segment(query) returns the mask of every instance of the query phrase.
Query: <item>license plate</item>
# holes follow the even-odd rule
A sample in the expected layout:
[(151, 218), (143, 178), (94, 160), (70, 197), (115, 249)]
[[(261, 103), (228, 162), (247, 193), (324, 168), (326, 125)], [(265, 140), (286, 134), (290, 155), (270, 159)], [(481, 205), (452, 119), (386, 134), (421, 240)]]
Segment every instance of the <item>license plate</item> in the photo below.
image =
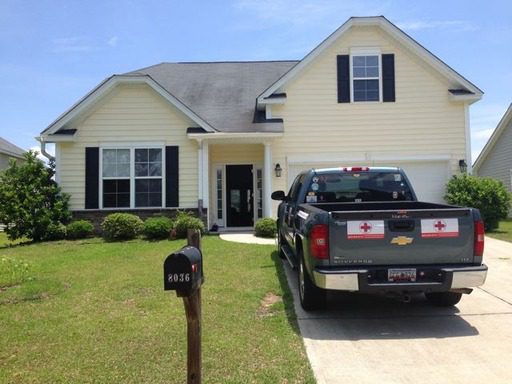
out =
[(416, 269), (389, 269), (388, 272), (388, 282), (415, 282), (416, 280)]

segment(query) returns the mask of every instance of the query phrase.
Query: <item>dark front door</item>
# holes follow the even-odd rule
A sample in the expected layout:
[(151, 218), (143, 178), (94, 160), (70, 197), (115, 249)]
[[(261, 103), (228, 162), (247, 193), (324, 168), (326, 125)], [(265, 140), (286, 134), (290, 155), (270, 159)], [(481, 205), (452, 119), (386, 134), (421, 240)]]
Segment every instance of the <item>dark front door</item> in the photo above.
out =
[(253, 165), (226, 165), (226, 187), (227, 227), (242, 227), (253, 226), (253, 219), (254, 215), (253, 210)]

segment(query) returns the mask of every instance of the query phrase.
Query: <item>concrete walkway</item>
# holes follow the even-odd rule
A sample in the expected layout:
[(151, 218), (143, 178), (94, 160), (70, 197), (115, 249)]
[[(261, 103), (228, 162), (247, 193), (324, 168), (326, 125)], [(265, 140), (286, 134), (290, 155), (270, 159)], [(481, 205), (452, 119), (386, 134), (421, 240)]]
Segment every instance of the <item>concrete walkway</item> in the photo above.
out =
[(329, 304), (326, 310), (307, 313), (298, 304), (297, 273), (289, 268), (288, 263), (284, 263), (289, 285), (293, 293), (295, 310), (300, 330), (312, 368), (318, 384), (369, 383), (426, 383), (461, 383), (467, 384), (498, 383), (512, 383), (512, 369), (510, 365), (512, 350), (512, 244), (486, 237), (484, 262), (490, 267), (486, 284), (469, 295), (465, 295), (459, 304), (452, 308), (438, 308), (430, 306), (423, 296), (414, 297), (412, 303), (405, 303), (381, 297), (334, 293), (329, 295)]
[(241, 243), (253, 244), (270, 245), (275, 245), (277, 240), (273, 239), (256, 237), (253, 233), (223, 233), (219, 235), (222, 240)]

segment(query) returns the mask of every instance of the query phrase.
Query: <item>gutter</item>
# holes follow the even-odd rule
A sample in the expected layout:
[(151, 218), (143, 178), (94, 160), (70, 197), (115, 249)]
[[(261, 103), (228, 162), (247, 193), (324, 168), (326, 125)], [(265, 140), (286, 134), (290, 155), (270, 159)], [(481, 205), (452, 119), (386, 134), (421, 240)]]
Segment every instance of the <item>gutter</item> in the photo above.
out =
[(34, 138), (40, 143), (41, 153), (42, 155), (46, 157), (49, 161), (55, 161), (55, 157), (49, 154), (46, 150), (46, 142), (45, 142), (43, 137), (41, 136)]

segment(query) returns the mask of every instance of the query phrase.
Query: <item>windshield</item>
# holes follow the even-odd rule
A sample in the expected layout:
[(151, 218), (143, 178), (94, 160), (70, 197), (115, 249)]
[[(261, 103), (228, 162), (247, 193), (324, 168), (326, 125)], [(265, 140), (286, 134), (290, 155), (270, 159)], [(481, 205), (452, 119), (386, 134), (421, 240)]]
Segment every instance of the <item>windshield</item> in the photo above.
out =
[(410, 201), (414, 199), (406, 180), (399, 171), (371, 172), (345, 172), (339, 171), (331, 173), (323, 173), (318, 175), (314, 175), (307, 191), (306, 198), (306, 203), (337, 202), (353, 202), (376, 201)]

